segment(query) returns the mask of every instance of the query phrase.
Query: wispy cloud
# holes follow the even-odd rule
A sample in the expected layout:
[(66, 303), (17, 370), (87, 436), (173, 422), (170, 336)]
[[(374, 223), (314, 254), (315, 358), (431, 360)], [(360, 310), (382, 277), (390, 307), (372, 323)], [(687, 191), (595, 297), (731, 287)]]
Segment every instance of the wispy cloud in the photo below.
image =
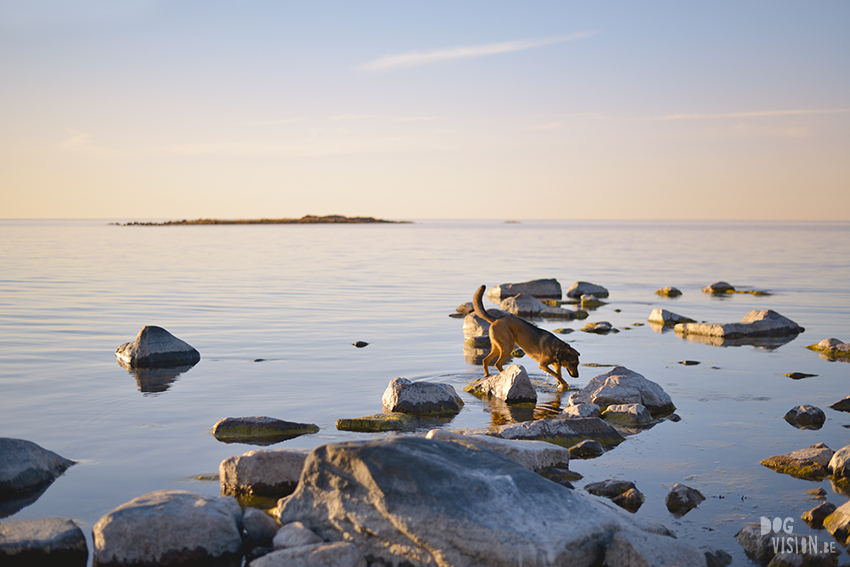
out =
[(707, 113), (673, 114), (639, 119), (641, 120), (652, 120), (663, 121), (686, 120), (725, 119), (750, 118), (757, 118), (791, 116), (826, 114), (835, 114), (850, 113), (850, 108), (841, 108), (837, 109), (807, 109), (785, 110), (755, 111), (728, 113), (721, 113), (711, 114)]
[(499, 43), (463, 46), (427, 51), (417, 51), (384, 56), (361, 65), (357, 68), (366, 71), (385, 71), (425, 65), (442, 61), (480, 57), (527, 50), (554, 44), (568, 42), (586, 38), (594, 34), (590, 32), (580, 32), (564, 36), (541, 39), (526, 39)]

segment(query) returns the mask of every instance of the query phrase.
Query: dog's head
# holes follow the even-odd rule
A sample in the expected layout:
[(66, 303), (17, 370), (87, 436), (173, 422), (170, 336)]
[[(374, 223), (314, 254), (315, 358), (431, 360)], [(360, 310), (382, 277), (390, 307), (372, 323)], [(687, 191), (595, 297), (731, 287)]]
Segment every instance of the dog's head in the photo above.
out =
[(565, 343), (559, 350), (558, 355), (558, 363), (564, 368), (566, 368), (571, 377), (578, 378), (579, 374), (578, 370), (580, 353)]

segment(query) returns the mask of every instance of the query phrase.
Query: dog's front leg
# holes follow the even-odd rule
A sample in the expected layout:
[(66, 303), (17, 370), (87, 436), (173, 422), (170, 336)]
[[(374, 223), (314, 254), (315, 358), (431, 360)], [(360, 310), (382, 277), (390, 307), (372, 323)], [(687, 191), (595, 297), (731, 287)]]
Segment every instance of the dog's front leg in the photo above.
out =
[(554, 371), (547, 366), (542, 363), (539, 364), (539, 368), (556, 378), (559, 383), (559, 388), (565, 390), (569, 387), (566, 381), (564, 381), (561, 375), (561, 367), (556, 361), (553, 365), (555, 369)]

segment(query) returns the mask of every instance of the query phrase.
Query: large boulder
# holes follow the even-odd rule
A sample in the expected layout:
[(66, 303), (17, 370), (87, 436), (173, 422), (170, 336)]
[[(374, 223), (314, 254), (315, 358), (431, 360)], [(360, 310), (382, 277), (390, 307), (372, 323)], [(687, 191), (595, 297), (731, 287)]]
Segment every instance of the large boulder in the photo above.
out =
[(795, 335), (804, 331), (803, 327), (774, 311), (767, 309), (750, 311), (739, 323), (679, 323), (674, 326), (675, 333), (699, 335), (726, 339), (753, 336), (790, 335)]
[(48, 518), (0, 522), (0, 565), (60, 565), (72, 567), (86, 567), (88, 552), (85, 537), (80, 527), (70, 519)]
[(510, 403), (521, 403), (526, 402), (537, 403), (537, 394), (525, 369), (522, 365), (509, 365), (502, 372), (478, 379), (467, 386), (464, 390), (479, 396), (492, 396)]
[(14, 497), (49, 485), (68, 468), (73, 465), (74, 461), (69, 460), (30, 441), (10, 438), (0, 438), (0, 500), (6, 500)]
[[(463, 330), (465, 342), (472, 346), (483, 348), (490, 347), (489, 332), (490, 323), (485, 320), (474, 313), (470, 313), (464, 317)], [(496, 319), (504, 316), (508, 313), (499, 309), (488, 309), (487, 313)]]
[(521, 422), (491, 427), (485, 432), (504, 439), (538, 440), (556, 444), (568, 448), (586, 439), (596, 440), (605, 447), (613, 447), (625, 440), (619, 432), (600, 418), (585, 418), (578, 417), (566, 419), (555, 418)]
[(463, 402), (451, 385), (439, 383), (422, 381), (413, 382), (404, 378), (395, 378), (390, 383), (384, 393), (382, 399), (384, 411), (389, 413), (396, 412), (418, 415), (438, 415), (455, 414), (462, 408)]
[(487, 292), (488, 298), (497, 303), (508, 297), (524, 294), (539, 298), (551, 298), (560, 299), (562, 296), (562, 290), (559, 282), (555, 279), (539, 279), (526, 282), (516, 283), (507, 283), (492, 287)]
[(587, 386), (578, 392), (571, 394), (568, 405), (574, 405), (591, 403), (603, 407), (621, 404), (643, 404), (652, 415), (660, 415), (674, 411), (675, 407), (670, 397), (661, 386), (638, 373), (618, 365), (608, 372), (592, 378)]
[(761, 461), (762, 465), (781, 473), (787, 474), (799, 478), (811, 480), (821, 480), (828, 474), (827, 468), (835, 452), (823, 443), (817, 443), (808, 448), (794, 451), (786, 454), (769, 457)]
[(306, 434), (319, 432), (319, 428), (316, 424), (297, 423), (264, 416), (253, 416), (236, 418), (230, 417), (218, 421), (213, 427), (212, 432), (218, 441), (230, 443), (234, 442), (261, 445), (267, 445), (294, 438)]
[[(571, 565), (577, 567), (600, 564), (615, 533), (644, 533), (649, 527), (614, 507), (550, 481), (495, 452), (456, 443), (408, 437), (368, 442), (335, 443), (316, 448), (309, 457), (298, 490), (283, 502), (279, 511), (281, 522), (302, 521), (328, 542), (350, 541), (362, 551), (369, 563), (391, 566), (482, 565), (494, 567)], [(684, 554), (693, 547), (672, 537), (658, 537), (654, 544), (654, 553)], [(682, 561), (679, 566), (705, 565), (705, 558), (699, 553), (702, 562)]]
[(674, 325), (680, 323), (693, 323), (694, 320), (677, 314), (664, 309), (657, 308), (652, 310), (648, 318), (648, 322), (663, 325)]
[(256, 450), (247, 452), (240, 456), (231, 456), (222, 461), (219, 468), (219, 474), (222, 492), (226, 494), (247, 494), (278, 497), (289, 494), (295, 490), (308, 454), (309, 449), (281, 449), (277, 450)]
[(131, 367), (166, 367), (190, 365), (196, 364), (200, 359), (200, 353), (190, 345), (158, 326), (144, 326), (132, 343), (125, 343), (118, 347), (115, 354), (120, 361)]
[(428, 432), (425, 438), (447, 441), (451, 441), (463, 444), (471, 444), (489, 449), (508, 457), (529, 470), (540, 472), (553, 467), (564, 469), (568, 468), (571, 455), (570, 450), (544, 441), (504, 439), (486, 435), (470, 435), (452, 432), (441, 429), (435, 429)]
[(579, 281), (572, 284), (566, 292), (566, 296), (572, 298), (581, 298), (582, 295), (593, 295), (599, 298), (604, 298), (609, 296), (609, 293), (607, 289), (601, 286), (587, 282)]
[(500, 309), (510, 314), (525, 317), (535, 317), (558, 318), (567, 319), (571, 320), (576, 318), (576, 312), (558, 307), (553, 307), (543, 303), (531, 295), (525, 293), (509, 297), (501, 301), (499, 305)]
[(100, 519), (93, 528), (94, 552), (94, 563), (99, 566), (143, 564), (174, 565), (239, 557), (242, 547), (242, 510), (234, 497), (214, 497), (185, 491), (163, 490), (144, 495), (120, 506)]

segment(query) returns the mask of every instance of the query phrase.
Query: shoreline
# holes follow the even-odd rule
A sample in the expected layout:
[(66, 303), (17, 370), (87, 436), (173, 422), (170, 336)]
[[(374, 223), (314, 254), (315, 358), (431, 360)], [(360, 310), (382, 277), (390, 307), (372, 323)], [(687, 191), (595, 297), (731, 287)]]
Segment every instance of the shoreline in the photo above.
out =
[(243, 225), (266, 224), (412, 224), (412, 221), (399, 221), (379, 219), (372, 217), (348, 217), (341, 215), (328, 215), (324, 216), (306, 215), (300, 218), (258, 219), (203, 219), (155, 222), (140, 222), (136, 221), (124, 223), (108, 223), (119, 226), (173, 226), (196, 225)]

